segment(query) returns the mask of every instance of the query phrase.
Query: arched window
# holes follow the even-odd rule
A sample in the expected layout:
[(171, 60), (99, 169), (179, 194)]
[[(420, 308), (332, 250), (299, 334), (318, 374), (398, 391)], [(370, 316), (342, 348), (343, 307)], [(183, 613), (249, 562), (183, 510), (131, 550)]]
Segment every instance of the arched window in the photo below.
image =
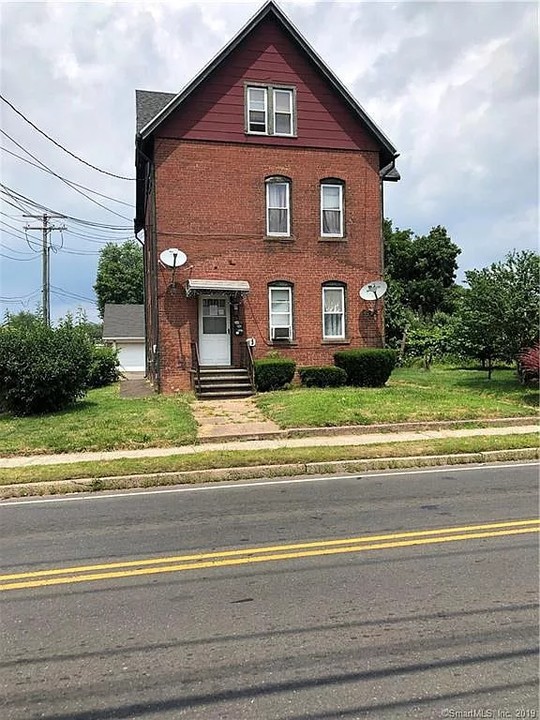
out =
[(290, 236), (291, 221), (290, 202), (291, 179), (283, 176), (273, 176), (266, 179), (265, 183), (266, 201), (266, 232), (268, 236), (279, 236), (286, 237)]
[(338, 281), (330, 281), (323, 284), (322, 289), (322, 317), (323, 339), (328, 340), (336, 340), (345, 339), (346, 335), (346, 284)]
[(336, 178), (324, 178), (320, 184), (320, 233), (322, 237), (344, 237), (344, 205), (345, 183), (343, 180)]
[(293, 338), (293, 284), (285, 281), (276, 281), (268, 285), (269, 309), (269, 323), (270, 339), (273, 341), (291, 341)]

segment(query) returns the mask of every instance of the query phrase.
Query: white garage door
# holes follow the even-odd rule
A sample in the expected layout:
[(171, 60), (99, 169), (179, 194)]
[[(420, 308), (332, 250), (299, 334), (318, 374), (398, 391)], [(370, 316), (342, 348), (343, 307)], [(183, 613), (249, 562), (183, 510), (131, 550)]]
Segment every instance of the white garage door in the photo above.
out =
[(118, 353), (120, 364), (120, 368), (125, 371), (137, 372), (145, 370), (145, 348), (144, 343), (140, 342), (132, 343), (118, 342), (117, 345)]

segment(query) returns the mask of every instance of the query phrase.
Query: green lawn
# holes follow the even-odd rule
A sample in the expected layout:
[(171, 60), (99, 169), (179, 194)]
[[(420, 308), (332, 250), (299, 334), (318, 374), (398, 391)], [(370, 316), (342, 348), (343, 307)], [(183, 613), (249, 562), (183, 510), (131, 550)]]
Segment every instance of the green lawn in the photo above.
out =
[(538, 391), (519, 384), (513, 370), (496, 370), (491, 380), (487, 380), (487, 372), (446, 367), (435, 367), (428, 372), (414, 368), (400, 368), (395, 370), (386, 386), (382, 388), (351, 388), (323, 389), (299, 388), (262, 394), (257, 397), (257, 404), (264, 414), (283, 428), (316, 426), (363, 425), (397, 422), (440, 420), (462, 420), (533, 415), (538, 412)]
[[(325, 446), (290, 448), (280, 448), (268, 450), (212, 451), (201, 453), (161, 457), (106, 460), (98, 462), (80, 462), (67, 464), (34, 466), (18, 468), (0, 468), (0, 487), (13, 483), (31, 483), (75, 479), (117, 477), (137, 474), (168, 473), (239, 467), (268, 466), (293, 463), (328, 462), (348, 460), (391, 458), (397, 457), (475, 453), (487, 451), (535, 448), (538, 443), (538, 435), (527, 434), (488, 436), (383, 443), (355, 446)], [(162, 483), (178, 482), (178, 478), (163, 477)], [(190, 478), (184, 478), (183, 482), (191, 482)]]
[(84, 400), (75, 404), (71, 409), (58, 413), (40, 416), (17, 418), (0, 414), (0, 455), (56, 453), (183, 445), (193, 442), (196, 437), (196, 425), (190, 409), (191, 395), (161, 396), (157, 395), (139, 399), (119, 397), (119, 385), (90, 391)]

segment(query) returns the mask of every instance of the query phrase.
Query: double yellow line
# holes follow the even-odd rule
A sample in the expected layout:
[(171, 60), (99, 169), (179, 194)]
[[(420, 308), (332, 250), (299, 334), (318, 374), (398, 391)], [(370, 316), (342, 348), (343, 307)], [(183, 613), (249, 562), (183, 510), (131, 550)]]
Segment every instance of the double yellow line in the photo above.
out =
[(523, 520), (376, 535), (371, 535), (329, 540), (248, 548), (177, 556), (152, 558), (130, 561), (50, 569), (4, 575), (0, 575), (0, 590), (5, 591), (148, 575), (294, 559), (416, 546), (507, 536), (540, 532), (540, 519), (527, 519)]

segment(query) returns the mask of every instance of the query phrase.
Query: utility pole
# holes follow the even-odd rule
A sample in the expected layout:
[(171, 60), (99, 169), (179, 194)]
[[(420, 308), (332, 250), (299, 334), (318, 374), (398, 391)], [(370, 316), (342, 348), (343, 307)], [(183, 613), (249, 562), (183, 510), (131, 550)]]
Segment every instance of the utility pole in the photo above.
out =
[(24, 215), (24, 217), (43, 221), (42, 225), (37, 227), (28, 225), (25, 226), (25, 230), (42, 230), (42, 308), (44, 324), (48, 327), (50, 326), (50, 252), (51, 246), (49, 240), (49, 236), (52, 231), (58, 230), (60, 231), (66, 229), (65, 225), (60, 226), (50, 225), (49, 220), (53, 218), (62, 218), (62, 215), (49, 214), (45, 213), (41, 216), (39, 215)]

